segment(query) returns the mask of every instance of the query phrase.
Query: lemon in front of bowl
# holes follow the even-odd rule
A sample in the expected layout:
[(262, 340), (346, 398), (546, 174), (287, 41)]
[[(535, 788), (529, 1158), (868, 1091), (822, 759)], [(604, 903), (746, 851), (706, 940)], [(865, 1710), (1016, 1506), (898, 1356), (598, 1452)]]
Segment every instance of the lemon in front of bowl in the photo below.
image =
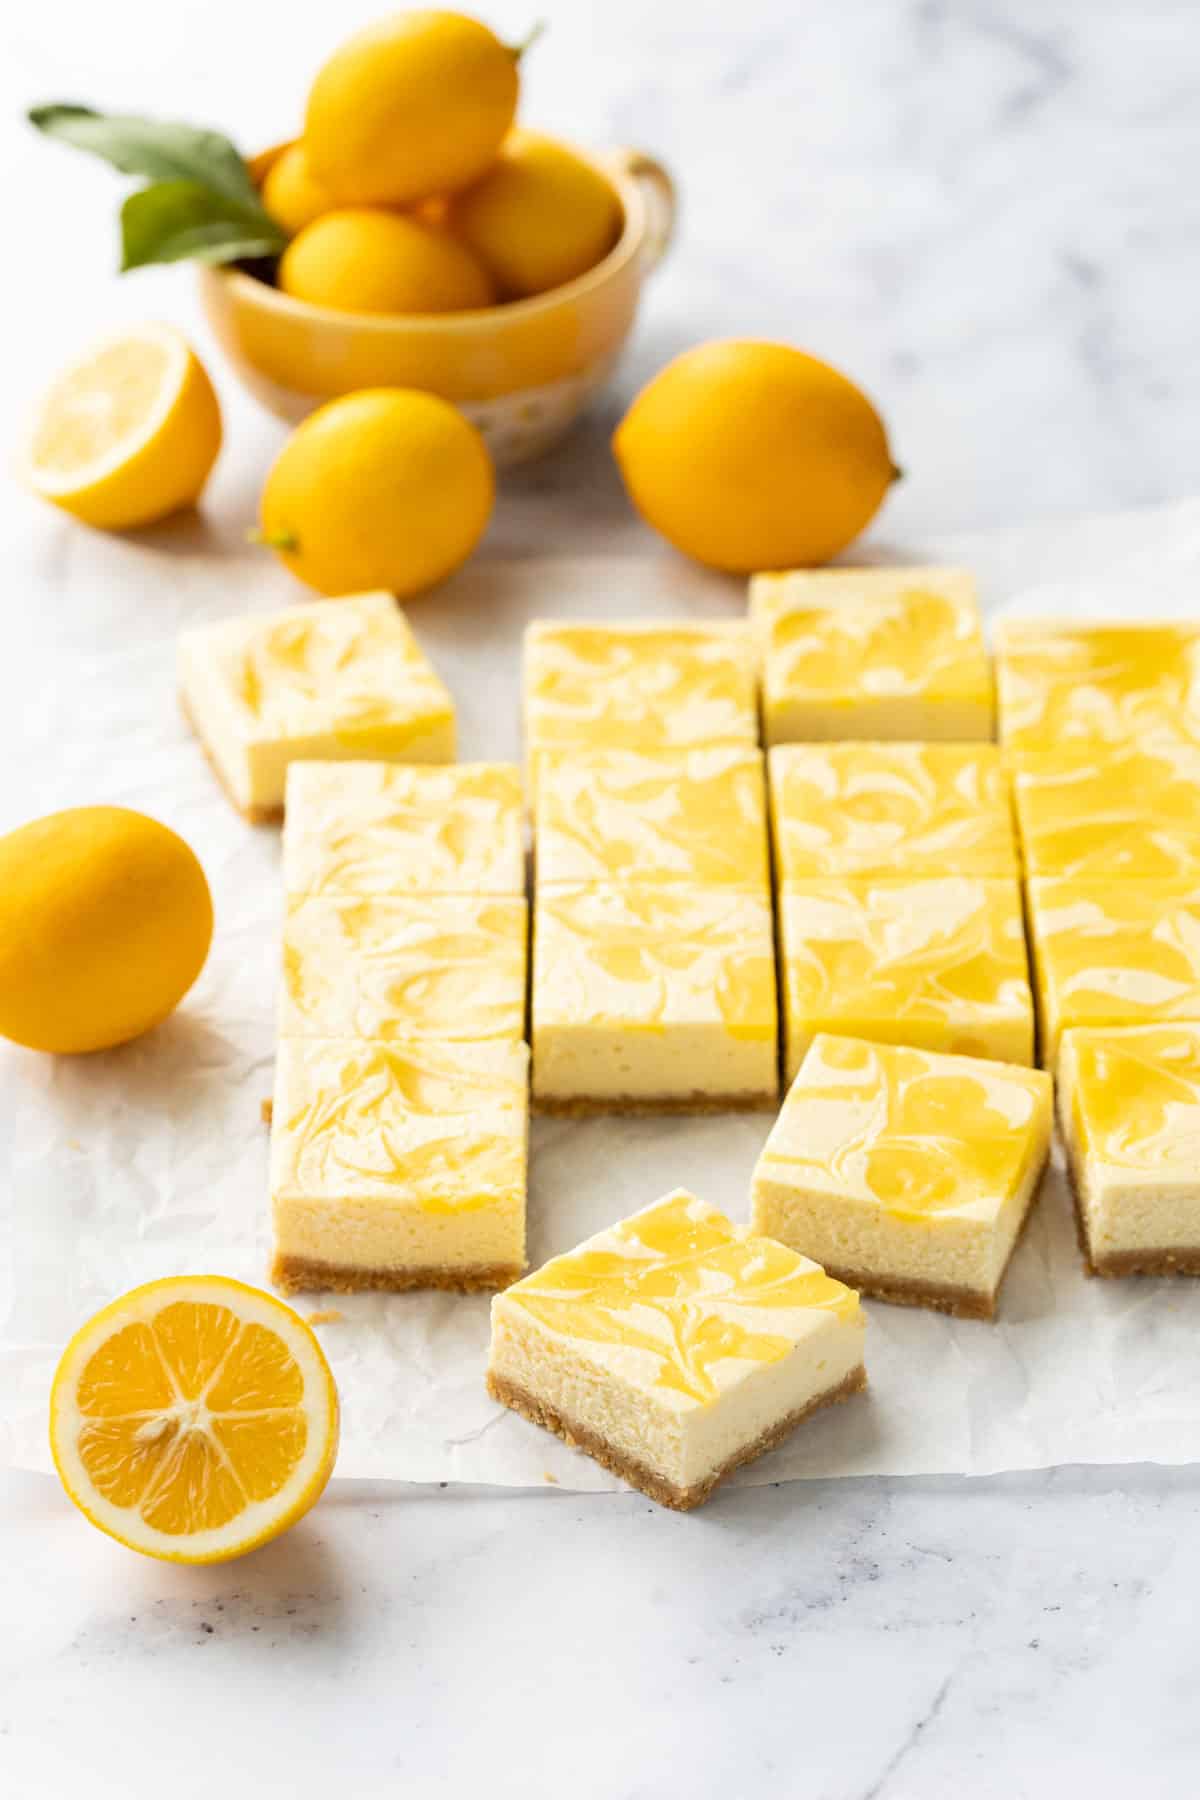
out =
[(263, 203), (270, 215), (292, 237), (322, 215), (335, 209), (338, 203), (332, 194), (312, 174), (303, 142), (298, 141), (289, 145), (275, 158), (262, 181), (261, 192)]
[(374, 389), (339, 397), (316, 410), (296, 428), (269, 471), (261, 498), (259, 538), (306, 584), (329, 596), (384, 589), (402, 598), (419, 592), (447, 576), (470, 555), (488, 523), (494, 499), (494, 468), (483, 438), (455, 407), (433, 394), (409, 389)]
[(450, 11), (408, 11), (384, 19), (353, 36), (330, 57), (315, 79), (307, 103), (304, 138), (312, 174), (347, 204), (406, 205), (465, 186), (482, 174), (495, 156), (515, 116), (519, 90), (518, 51), (504, 44), (482, 22)]
[(621, 212), (615, 189), (599, 170), (565, 144), (540, 133), (518, 129), (509, 134), (495, 163), (479, 181), (452, 199), (448, 215), (449, 226), (489, 270), (506, 296), (516, 298), (534, 295), (564, 284), (595, 266), (612, 247), (620, 231)]
[(279, 287), (293, 298), (347, 312), (382, 314), (430, 314), (482, 308), (495, 298), (489, 277), (468, 248), (436, 224), (381, 208), (353, 208), (326, 213), (301, 230), (286, 249), (279, 264)]
[(678, 549), (702, 563), (733, 573), (821, 565), (845, 548), (868, 525), (897, 475), (882, 420), (865, 394), (836, 369), (792, 347), (770, 342), (727, 340), (699, 345), (668, 364), (636, 397), (614, 435), (613, 447), (629, 496), (642, 516)]
[(205, 874), (190, 847), (168, 827), (136, 811), (110, 806), (88, 806), (47, 815), (0, 838), (0, 1034), (31, 1049), (60, 1053), (83, 1053), (109, 1048), (137, 1037), (164, 1019), (184, 997), (204, 966), (212, 936), (213, 908)]

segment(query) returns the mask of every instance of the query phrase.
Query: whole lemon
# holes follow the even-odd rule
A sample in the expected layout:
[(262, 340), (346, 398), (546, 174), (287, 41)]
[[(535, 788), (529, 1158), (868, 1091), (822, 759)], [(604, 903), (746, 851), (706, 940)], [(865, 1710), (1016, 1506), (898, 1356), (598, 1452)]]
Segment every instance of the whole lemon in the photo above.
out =
[(382, 589), (405, 598), (447, 576), (469, 556), (487, 525), (494, 499), (494, 473), (489, 453), (480, 434), (451, 404), (429, 393), (402, 389), (376, 389), (345, 395), (319, 408), (294, 431), (269, 472), (260, 502), (261, 537), (300, 579), (327, 596)]
[(512, 298), (533, 295), (566, 283), (595, 265), (611, 248), (620, 232), (621, 210), (614, 188), (599, 170), (564, 144), (539, 133), (518, 129), (509, 134), (495, 163), (481, 179), (452, 200), (448, 217), (449, 226), (490, 270), (502, 290)]
[(280, 259), (278, 278), (281, 289), (296, 299), (349, 312), (427, 314), (486, 307), (495, 298), (489, 277), (468, 248), (435, 224), (381, 209), (359, 208), (328, 212), (298, 232)]
[(168, 827), (134, 810), (92, 805), (51, 814), (0, 837), (0, 1034), (34, 1050), (78, 1054), (112, 1047), (142, 1034), (165, 1018), (186, 994), (203, 967), (213, 934), (213, 908), (205, 874), (190, 847)]
[(867, 397), (843, 375), (815, 358), (778, 343), (729, 340), (700, 345), (672, 361), (637, 396), (614, 435), (613, 448), (630, 497), (643, 517), (681, 551), (712, 567), (736, 573), (822, 564), (842, 550), (867, 526), (897, 475), (882, 422)]
[(315, 79), (307, 103), (304, 138), (312, 173), (346, 204), (408, 204), (467, 185), (486, 170), (514, 119), (518, 96), (518, 52), (503, 44), (484, 24), (460, 14), (446, 11), (409, 11), (387, 18), (353, 36), (328, 60)]
[(261, 193), (266, 210), (287, 233), (294, 235), (323, 214), (335, 209), (337, 202), (332, 194), (313, 176), (302, 141), (288, 146), (273, 162), (262, 182)]

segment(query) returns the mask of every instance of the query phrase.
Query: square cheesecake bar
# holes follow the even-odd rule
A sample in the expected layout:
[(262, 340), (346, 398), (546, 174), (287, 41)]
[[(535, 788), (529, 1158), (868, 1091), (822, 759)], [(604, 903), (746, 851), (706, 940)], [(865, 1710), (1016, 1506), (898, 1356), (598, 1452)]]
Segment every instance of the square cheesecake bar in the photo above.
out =
[(998, 747), (984, 743), (851, 742), (777, 744), (769, 753), (770, 814), (778, 881), (785, 886), (815, 877), (905, 875), (1016, 876), (1018, 866), (1007, 779)]
[(1001, 740), (1009, 750), (1137, 741), (1143, 742), (1152, 734), (1200, 742), (1200, 627), (1189, 624), (1077, 624), (1067, 621), (1019, 619), (1000, 622), (996, 632), (996, 676)]
[(649, 751), (729, 744), (758, 746), (756, 674), (749, 632), (744, 622), (675, 622), (631, 621), (592, 624), (550, 620), (533, 622), (526, 631), (524, 654), (524, 730), (531, 782), (535, 783), (540, 752), (609, 748)]
[(408, 894), (520, 896), (526, 891), (521, 774), (514, 763), (416, 765), (363, 761), (294, 763), (288, 770), (283, 841), (284, 888), (290, 893), (394, 896)]
[(229, 619), (183, 632), (179, 640), (178, 667), (182, 705), (231, 800), (250, 821), (264, 821), (282, 816), (288, 765), (302, 759), (372, 758), (415, 763), (452, 761), (455, 753), (455, 714), (450, 695), (419, 648), (400, 609), (388, 593), (371, 593), (297, 605), (267, 613)]
[(1047, 1159), (1052, 1123), (1052, 1082), (1044, 1071), (822, 1034), (813, 1041), (759, 1159), (752, 1185), (752, 1228), (818, 1260), (829, 1272), (869, 1295), (971, 1317), (992, 1318), (997, 1293)]
[(1023, 1064), (1034, 1061), (1034, 1007), (1028, 973), (1019, 886), (1014, 877), (817, 878), (783, 887), (779, 897), (781, 985), (784, 1000), (785, 1068), (790, 1082), (815, 1035), (827, 1032)]
[(541, 753), (535, 811), (536, 876), (539, 888), (592, 882), (649, 883), (768, 892), (770, 879), (763, 756), (758, 749), (732, 744), (677, 751), (642, 752), (617, 749)]
[(1037, 999), (1041, 1061), (1053, 1070), (1062, 1033), (1072, 1026), (1112, 1026), (1200, 1020), (1200, 879), (1181, 877), (1137, 881), (1097, 876), (1034, 877), (1026, 884)]
[(761, 663), (764, 738), (768, 744), (812, 739), (985, 740), (994, 736), (993, 685), (972, 576), (964, 570), (933, 568), (863, 568), (759, 574), (750, 583), (750, 620)]
[(1177, 738), (1143, 742), (1079, 744), (1010, 753), (1012, 788), (1026, 871), (1030, 875), (1119, 876), (1142, 880), (1176, 876), (1200, 878), (1200, 746)]
[(621, 887), (600, 884), (538, 888), (534, 912), (532, 1002), (533, 1095), (541, 1110), (574, 1113), (606, 1111), (709, 1111), (773, 1106), (777, 1097), (777, 1012), (771, 903), (766, 893), (656, 886)]
[(493, 1300), (488, 1386), (493, 1398), (553, 1432), (659, 1503), (683, 1511), (701, 1504), (730, 1472), (773, 1447), (813, 1411), (864, 1388), (864, 1318), (857, 1296), (805, 1257), (742, 1228), (680, 1189), (543, 1266)]
[(323, 894), (290, 895), (286, 908), (279, 1024), (280, 1037), (357, 1037), (385, 1041), (433, 1036), (470, 1041), (523, 1038), (526, 1012), (527, 906), (523, 898), (462, 896), (359, 897)]
[(528, 1116), (527, 1047), (514, 1042), (453, 1043), (432, 1039), (380, 1042), (357, 1039), (288, 1038), (279, 1044), (273, 1105), (270, 1174), (274, 1236), (273, 1281), (282, 1291), (441, 1288), (464, 1291), (502, 1287), (524, 1268)]
[(1064, 1033), (1056, 1074), (1060, 1122), (1072, 1180), (1081, 1248), (1089, 1272), (1105, 1276), (1200, 1274), (1200, 1023), (1104, 1029), (1076, 1028)]

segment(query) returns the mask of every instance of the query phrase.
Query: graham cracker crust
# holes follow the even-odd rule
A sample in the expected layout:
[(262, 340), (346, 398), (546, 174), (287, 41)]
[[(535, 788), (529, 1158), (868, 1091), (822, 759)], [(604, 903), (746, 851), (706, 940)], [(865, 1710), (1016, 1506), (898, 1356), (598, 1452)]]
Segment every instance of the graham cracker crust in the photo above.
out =
[(188, 725), (199, 744), (208, 764), (227, 799), (244, 820), (253, 825), (280, 824), (285, 816), (282, 804), (276, 807), (246, 807), (236, 799), (214, 757), (207, 741), (197, 724), (184, 694), (181, 689), (178, 696), (181, 711)]
[(995, 1316), (995, 1297), (972, 1289), (916, 1280), (881, 1278), (827, 1262), (822, 1265), (827, 1275), (858, 1291), (861, 1295), (894, 1304), (931, 1309), (958, 1317), (991, 1321)]
[(673, 1510), (689, 1511), (706, 1502), (717, 1485), (732, 1473), (778, 1445), (804, 1420), (823, 1407), (844, 1401), (867, 1387), (866, 1369), (861, 1364), (843, 1380), (773, 1426), (736, 1454), (702, 1482), (688, 1488), (675, 1487), (646, 1465), (620, 1451), (588, 1428), (576, 1425), (520, 1385), (489, 1369), (486, 1382), (491, 1397), (535, 1424), (553, 1432), (574, 1449), (578, 1449), (652, 1500)]
[(402, 1292), (423, 1289), (464, 1293), (501, 1290), (518, 1280), (524, 1272), (524, 1265), (491, 1264), (452, 1268), (435, 1266), (391, 1269), (352, 1268), (311, 1259), (276, 1255), (272, 1263), (270, 1278), (273, 1286), (285, 1293), (320, 1291), (346, 1294), (367, 1291)]
[(615, 1114), (634, 1116), (670, 1115), (675, 1116), (715, 1115), (732, 1112), (774, 1112), (780, 1105), (778, 1093), (720, 1096), (697, 1091), (687, 1095), (665, 1098), (617, 1096), (607, 1099), (582, 1096), (567, 1098), (543, 1097), (534, 1092), (531, 1099), (531, 1110), (539, 1115), (572, 1118), (587, 1118)]
[(1099, 1259), (1092, 1256), (1074, 1160), (1068, 1151), (1066, 1158), (1067, 1181), (1073, 1204), (1077, 1238), (1085, 1272), (1090, 1277), (1117, 1279), (1133, 1276), (1165, 1277), (1170, 1276), (1200, 1276), (1200, 1246), (1169, 1249), (1145, 1249), (1112, 1252)]

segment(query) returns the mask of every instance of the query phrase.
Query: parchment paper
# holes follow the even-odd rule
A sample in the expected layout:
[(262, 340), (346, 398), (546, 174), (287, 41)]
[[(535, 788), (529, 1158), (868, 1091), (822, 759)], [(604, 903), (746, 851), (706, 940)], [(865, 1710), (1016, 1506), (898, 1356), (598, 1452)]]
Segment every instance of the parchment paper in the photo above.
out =
[[(228, 806), (176, 711), (174, 641), (180, 626), (298, 597), (295, 588), (264, 559), (192, 522), (127, 542), (92, 535), (31, 507), (7, 506), (1, 519), (8, 622), (0, 680), (0, 830), (58, 806), (101, 800), (138, 806), (172, 824), (197, 848), (213, 885), (219, 925), (210, 964), (184, 1007), (158, 1031), (115, 1054), (56, 1060), (0, 1044), (0, 1461), (44, 1468), (48, 1384), (63, 1340), (89, 1313), (133, 1283), (172, 1273), (213, 1270), (265, 1282), (267, 1137), (258, 1110), (271, 1085), (280, 898), (278, 833), (246, 827)], [(870, 1397), (822, 1416), (744, 1477), (751, 1482), (873, 1472), (988, 1472), (1061, 1463), (1200, 1460), (1200, 1282), (1089, 1282), (1080, 1270), (1064, 1183), (1054, 1170), (1014, 1262), (994, 1327), (870, 1303)], [(483, 1388), (487, 1299), (406, 1295), (335, 1300), (341, 1318), (319, 1326), (345, 1403), (340, 1475), (600, 1489), (616, 1486), (597, 1466), (490, 1403)], [(529, 616), (736, 616), (745, 602), (740, 586), (705, 577), (666, 557), (480, 562), (410, 616), (460, 705), (462, 757), (516, 757), (520, 627)], [(534, 1123), (530, 1247), (536, 1262), (681, 1183), (744, 1218), (752, 1167), (770, 1120), (736, 1117)], [(1153, 512), (904, 547), (909, 559), (963, 559), (978, 569), (989, 608), (1144, 616), (1195, 611), (1200, 593), (1200, 501)]]

